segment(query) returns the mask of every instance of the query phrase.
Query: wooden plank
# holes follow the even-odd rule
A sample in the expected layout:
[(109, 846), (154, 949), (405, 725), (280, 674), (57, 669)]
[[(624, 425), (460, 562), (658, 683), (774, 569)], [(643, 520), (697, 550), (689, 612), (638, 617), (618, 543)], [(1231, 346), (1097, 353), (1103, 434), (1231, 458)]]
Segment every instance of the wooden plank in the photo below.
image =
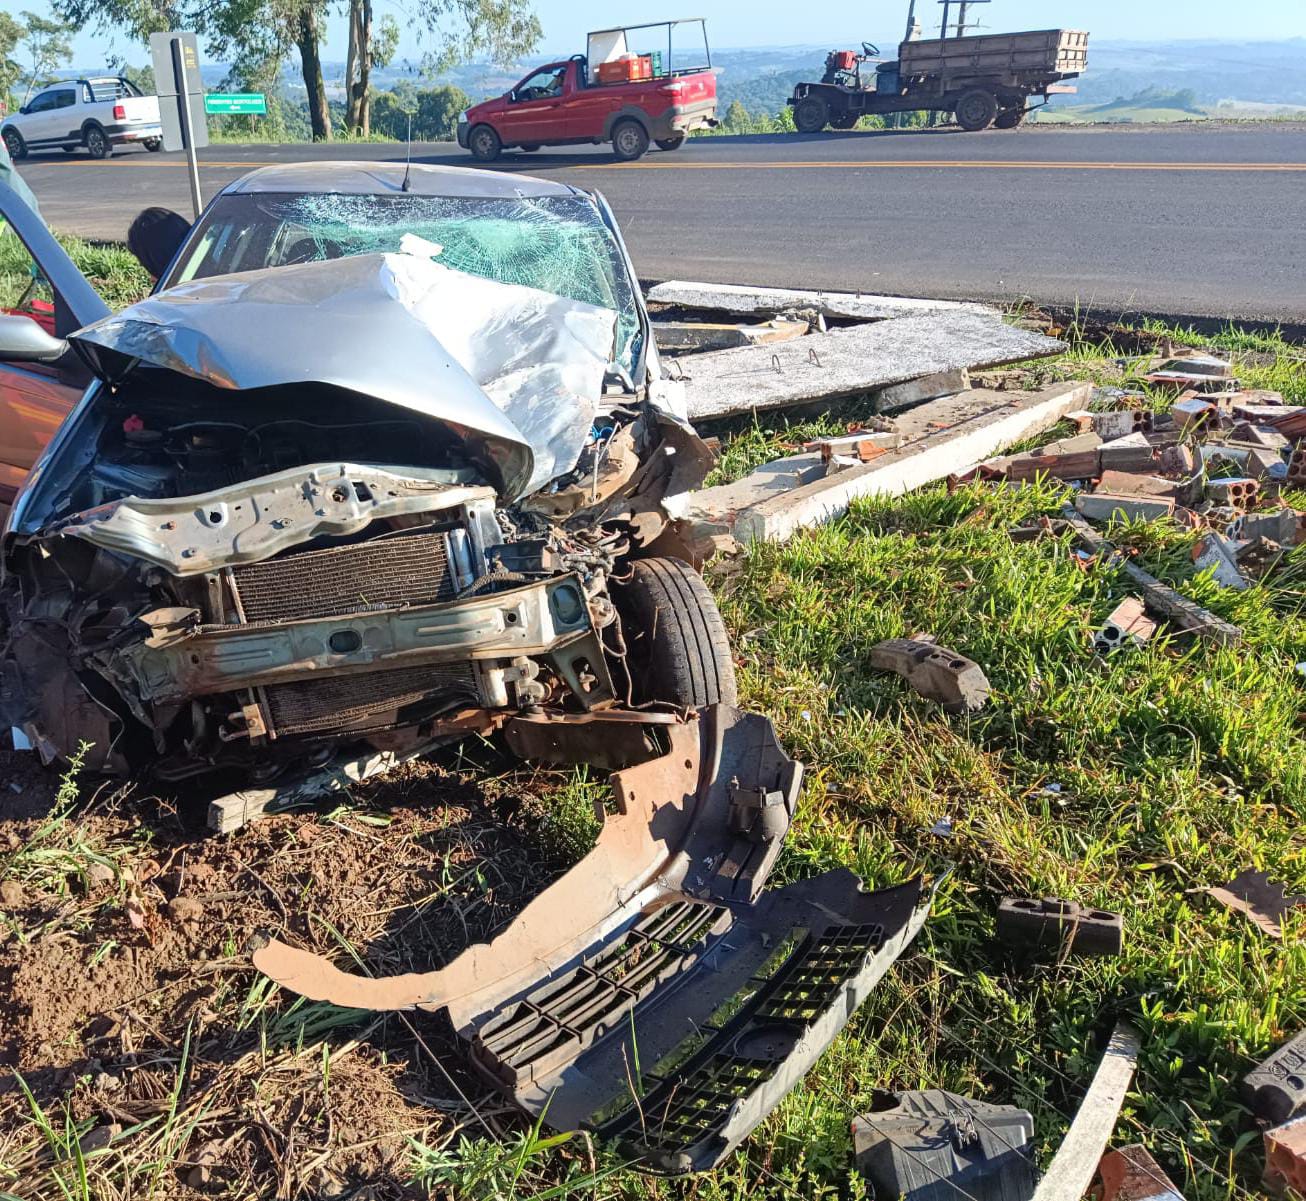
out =
[(798, 310), (813, 310), (827, 319), (863, 321), (873, 321), (943, 312), (969, 311), (995, 313), (994, 309), (979, 304), (869, 294), (771, 288), (672, 280), (656, 285), (646, 294), (649, 303), (744, 316), (773, 316)]
[(1098, 1165), (1116, 1125), (1123, 1102), (1133, 1080), (1140, 1050), (1140, 1039), (1137, 1030), (1122, 1020), (1116, 1027), (1093, 1080), (1064, 1140), (1035, 1191), (1034, 1201), (1082, 1201), (1095, 1176)]
[(1060, 354), (1067, 346), (1046, 336), (1007, 325), (989, 314), (956, 312), (890, 320), (812, 335), (775, 347), (752, 347), (701, 354), (682, 364), (687, 374), (685, 392), (689, 419), (697, 422), (743, 413), (837, 400), (930, 374), (998, 365)]
[(870, 461), (796, 487), (777, 487), (775, 464), (768, 464), (742, 481), (667, 499), (667, 511), (684, 522), (691, 541), (727, 532), (740, 541), (785, 540), (799, 529), (822, 524), (844, 513), (854, 498), (870, 495), (896, 496), (967, 469), (1025, 437), (1054, 425), (1064, 414), (1087, 402), (1093, 386), (1086, 383), (1065, 383), (1034, 393), (975, 391), (924, 405), (911, 412), (912, 423), (899, 419), (905, 444)]

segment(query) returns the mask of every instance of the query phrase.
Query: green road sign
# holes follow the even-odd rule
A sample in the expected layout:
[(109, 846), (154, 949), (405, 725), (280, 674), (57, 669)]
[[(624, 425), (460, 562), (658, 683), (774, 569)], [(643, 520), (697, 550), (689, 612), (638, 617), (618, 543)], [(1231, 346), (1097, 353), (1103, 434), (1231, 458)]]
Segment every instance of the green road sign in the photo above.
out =
[(206, 112), (210, 114), (267, 114), (265, 93), (207, 93), (204, 98)]

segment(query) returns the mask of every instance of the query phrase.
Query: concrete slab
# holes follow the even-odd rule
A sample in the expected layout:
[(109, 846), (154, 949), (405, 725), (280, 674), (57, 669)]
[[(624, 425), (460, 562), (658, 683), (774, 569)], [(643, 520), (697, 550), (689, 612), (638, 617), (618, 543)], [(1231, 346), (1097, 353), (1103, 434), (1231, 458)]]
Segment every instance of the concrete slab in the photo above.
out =
[(703, 421), (746, 412), (812, 404), (857, 395), (922, 376), (966, 368), (976, 368), (1056, 355), (1066, 350), (1065, 344), (1040, 334), (1008, 326), (985, 312), (962, 311), (886, 321), (811, 335), (777, 346), (743, 348), (705, 353), (681, 363), (686, 375), (686, 403), (691, 421)]
[(746, 316), (770, 316), (798, 310), (814, 310), (827, 319), (873, 321), (935, 313), (965, 311), (995, 313), (994, 309), (977, 304), (866, 294), (755, 287), (674, 280), (655, 285), (646, 295), (650, 303)]

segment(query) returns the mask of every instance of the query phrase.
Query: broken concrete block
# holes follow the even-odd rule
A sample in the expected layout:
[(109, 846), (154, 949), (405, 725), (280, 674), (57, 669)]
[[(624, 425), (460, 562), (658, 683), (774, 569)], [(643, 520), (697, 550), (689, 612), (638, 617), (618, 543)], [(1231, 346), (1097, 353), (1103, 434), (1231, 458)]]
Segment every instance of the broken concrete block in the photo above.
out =
[(1121, 601), (1094, 637), (1094, 647), (1098, 654), (1105, 655), (1126, 646), (1142, 646), (1151, 639), (1157, 628), (1156, 622), (1146, 616), (1144, 604), (1140, 599), (1131, 597)]
[(1183, 1196), (1143, 1145), (1135, 1144), (1108, 1151), (1098, 1164), (1099, 1186), (1094, 1201), (1184, 1201)]
[(859, 293), (829, 292), (719, 284), (672, 280), (655, 286), (646, 294), (649, 303), (748, 316), (759, 315), (772, 316), (804, 309), (814, 310), (827, 318), (861, 321), (875, 321), (943, 312), (967, 311), (994, 313), (992, 309), (977, 304), (908, 298)]
[(1092, 521), (1105, 522), (1121, 522), (1159, 519), (1172, 516), (1176, 506), (1174, 500), (1160, 497), (1131, 496), (1099, 492), (1090, 494), (1081, 494), (1075, 498), (1075, 506), (1082, 515)]
[(826, 462), (838, 456), (846, 456), (859, 462), (868, 462), (890, 450), (895, 449), (902, 445), (903, 439), (902, 433), (866, 430), (862, 430), (843, 436), (818, 439), (804, 444), (804, 450), (817, 451)]
[(877, 1197), (919, 1201), (954, 1201), (959, 1195), (974, 1201), (1030, 1201), (1035, 1192), (1035, 1170), (1031, 1142), (1035, 1130), (1031, 1113), (1014, 1107), (987, 1103), (939, 1090), (893, 1093), (875, 1092), (872, 1111), (853, 1119), (855, 1165), (860, 1175), (871, 1184)]
[(1082, 409), (1067, 413), (1064, 420), (1074, 426), (1078, 433), (1092, 432), (1094, 428), (1094, 419), (1097, 415), (1090, 410)]
[(1106, 440), (1118, 439), (1135, 432), (1151, 430), (1153, 423), (1153, 415), (1149, 409), (1131, 409), (1092, 413), (1092, 429)]
[(1199, 571), (1212, 571), (1214, 581), (1221, 586), (1241, 591), (1251, 586), (1238, 567), (1238, 543), (1218, 533), (1213, 533), (1194, 544), (1192, 552), (1193, 562)]
[(1261, 488), (1257, 480), (1245, 477), (1211, 480), (1207, 482), (1206, 491), (1208, 498), (1217, 505), (1227, 505), (1235, 509), (1244, 510), (1254, 505)]
[(880, 643), (871, 649), (870, 664), (874, 670), (894, 672), (900, 675), (913, 690), (926, 699), (937, 702), (949, 713), (975, 712), (984, 707), (992, 690), (981, 668), (974, 661), (939, 645), (929, 635), (908, 639), (892, 639)]
[(1180, 492), (1186, 489), (1188, 481), (1177, 481), (1153, 475), (1113, 470), (1103, 470), (1098, 486), (1098, 492), (1109, 495), (1154, 497), (1180, 499)]
[(1233, 378), (1233, 369), (1230, 361), (1205, 353), (1191, 353), (1175, 357), (1163, 362), (1157, 370), (1165, 372), (1182, 373), (1201, 377), (1228, 380)]
[(1249, 1072), (1241, 1083), (1240, 1094), (1256, 1116), (1274, 1125), (1279, 1125), (1306, 1113), (1306, 1029), (1274, 1052)]
[(1234, 425), (1230, 434), (1230, 439), (1233, 443), (1259, 447), (1281, 453), (1289, 449), (1292, 442), (1284, 435), (1272, 427), (1242, 421)]
[(1301, 515), (1291, 509), (1283, 508), (1271, 512), (1246, 514), (1242, 521), (1240, 536), (1249, 539), (1267, 539), (1282, 546), (1292, 546), (1296, 541), (1297, 531)]
[(1001, 941), (1020, 947), (1060, 947), (1064, 944), (1069, 952), (1088, 956), (1108, 956), (1121, 954), (1123, 946), (1123, 917), (1119, 914), (1085, 907), (1076, 902), (1055, 898), (1038, 899), (1007, 897), (1000, 902), (997, 913), (996, 930)]
[(1196, 452), (1188, 444), (1180, 442), (1160, 449), (1160, 468), (1163, 473), (1191, 477), (1197, 470), (1199, 460)]
[(807, 333), (810, 328), (808, 322), (789, 318), (778, 318), (768, 322), (754, 325), (675, 321), (653, 321), (652, 326), (659, 351), (699, 352), (757, 345), (765, 345), (792, 340)]
[(1264, 1139), (1266, 1158), (1265, 1184), (1273, 1191), (1282, 1193), (1290, 1190), (1298, 1196), (1306, 1195), (1306, 1117), (1297, 1119), (1265, 1132)]
[(1296, 486), (1306, 486), (1306, 448), (1300, 447), (1292, 453), (1286, 478), (1289, 484)]
[(880, 389), (873, 394), (874, 409), (878, 413), (885, 413), (927, 401), (958, 394), (971, 388), (969, 372), (964, 369), (932, 374)]
[(1207, 400), (1193, 398), (1177, 400), (1171, 410), (1171, 416), (1182, 435), (1186, 436), (1200, 428), (1210, 426), (1216, 412), (1215, 406)]
[(1041, 475), (1064, 480), (1084, 480), (1096, 477), (1100, 468), (1097, 450), (1103, 441), (1097, 433), (1089, 432), (1058, 441), (1022, 455), (1012, 456), (1000, 462), (1007, 479), (1013, 482), (1032, 481)]
[(1104, 443), (1099, 449), (1099, 459), (1102, 470), (1147, 471), (1153, 470), (1161, 453), (1161, 440), (1156, 436), (1141, 431)]

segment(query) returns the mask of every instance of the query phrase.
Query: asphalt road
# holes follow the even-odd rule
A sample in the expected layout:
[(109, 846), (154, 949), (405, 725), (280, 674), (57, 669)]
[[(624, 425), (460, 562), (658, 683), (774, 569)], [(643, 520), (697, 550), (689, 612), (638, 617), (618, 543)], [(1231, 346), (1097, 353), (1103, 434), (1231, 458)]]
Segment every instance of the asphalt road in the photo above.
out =
[[(496, 169), (525, 171), (604, 191), (619, 217), (640, 276), (887, 292), (896, 294), (1073, 305), (1112, 315), (1124, 312), (1306, 324), (1306, 124), (1211, 125), (993, 131), (860, 132), (692, 140), (676, 153), (653, 152), (636, 164), (616, 164), (605, 147), (506, 155)], [(80, 154), (32, 156), (19, 165), (54, 228), (96, 238), (122, 238), (134, 213), (152, 203), (190, 212), (184, 156), (132, 149), (99, 163)], [(402, 145), (212, 146), (201, 154), (201, 182), (205, 198), (259, 164), (320, 158), (403, 160)], [(467, 166), (473, 161), (455, 145), (421, 144), (413, 147), (414, 162)]]

